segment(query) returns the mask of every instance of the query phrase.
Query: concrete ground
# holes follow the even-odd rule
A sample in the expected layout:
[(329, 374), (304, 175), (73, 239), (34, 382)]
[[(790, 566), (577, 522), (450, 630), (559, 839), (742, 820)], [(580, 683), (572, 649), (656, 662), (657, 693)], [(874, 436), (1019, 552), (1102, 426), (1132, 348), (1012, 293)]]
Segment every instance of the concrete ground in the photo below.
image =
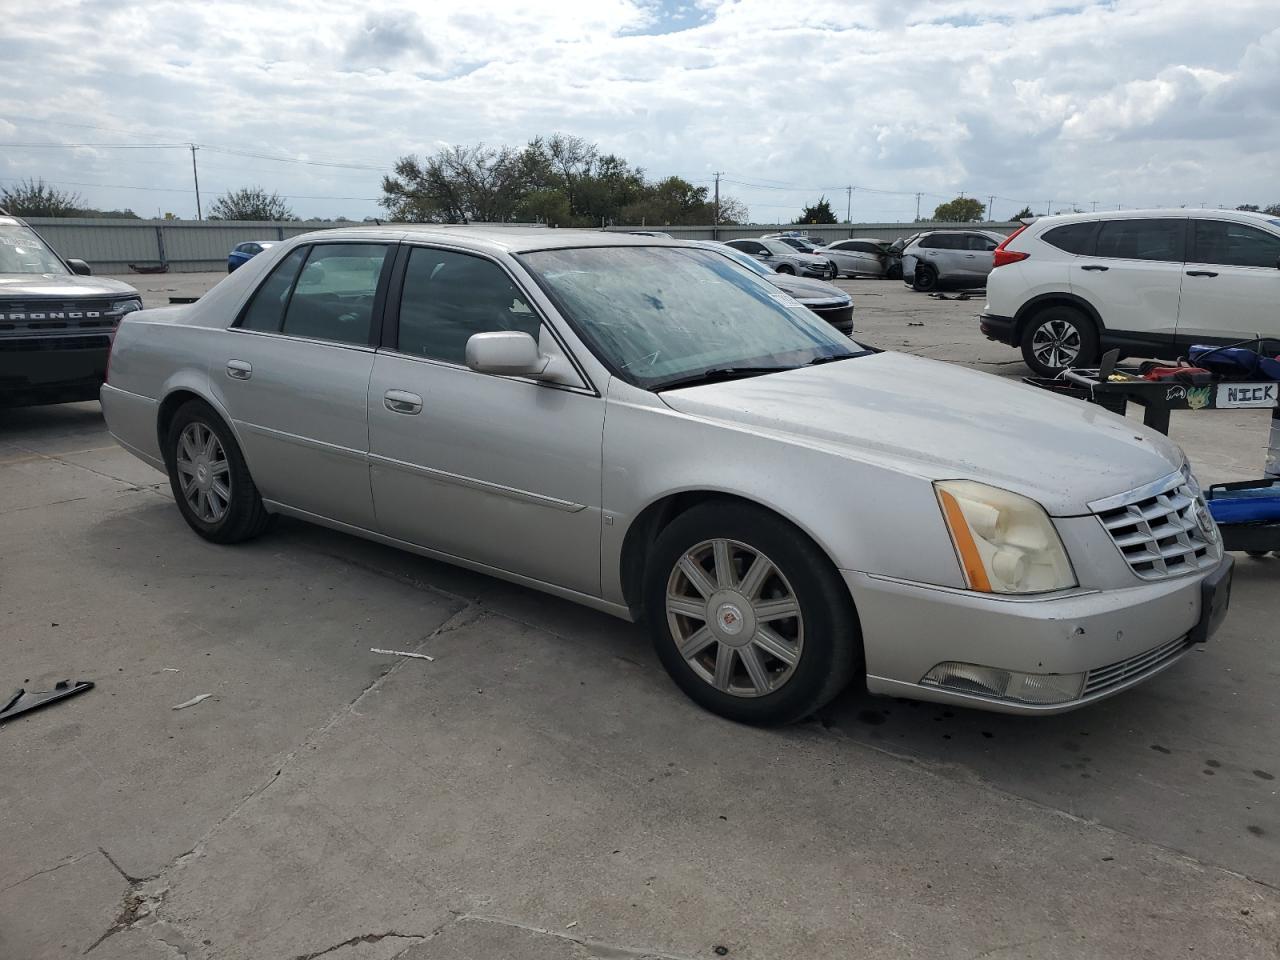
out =
[[(1231, 615), (1212, 642), (1151, 682), (1097, 706), (1056, 718), (1021, 719), (847, 693), (815, 720), (779, 731), (738, 727), (697, 709), (666, 679), (640, 629), (552, 598), (298, 522), (284, 522), (244, 547), (217, 548), (191, 535), (173, 506), (164, 478), (112, 445), (95, 403), (0, 412), (0, 682), (43, 690), (60, 678), (94, 679), (95, 690), (0, 726), (0, 957), (205, 958), (370, 960), (460, 958), (944, 958), (1275, 957), (1280, 949), (1280, 760), (1276, 612), (1280, 559), (1240, 561)], [(972, 319), (981, 302), (936, 301), (891, 282), (843, 282), (856, 296), (859, 332), (868, 341), (1016, 377), (1026, 374), (1010, 349), (982, 340)], [(1174, 430), (1207, 480), (1258, 475), (1268, 418), (1252, 413), (1175, 415)], [(205, 289), (216, 274), (133, 279), (152, 306)], [(434, 661), (370, 653), (371, 647), (428, 653)]]

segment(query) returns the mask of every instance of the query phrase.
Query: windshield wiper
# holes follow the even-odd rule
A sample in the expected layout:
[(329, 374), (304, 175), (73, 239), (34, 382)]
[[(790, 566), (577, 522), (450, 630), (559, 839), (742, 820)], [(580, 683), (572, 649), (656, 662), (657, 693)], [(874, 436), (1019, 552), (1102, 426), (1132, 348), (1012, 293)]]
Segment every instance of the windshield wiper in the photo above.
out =
[(752, 377), (777, 372), (796, 369), (796, 367), (784, 365), (750, 366), (718, 367), (707, 369), (696, 374), (684, 375), (651, 385), (649, 389), (657, 391), (699, 384), (721, 382)]

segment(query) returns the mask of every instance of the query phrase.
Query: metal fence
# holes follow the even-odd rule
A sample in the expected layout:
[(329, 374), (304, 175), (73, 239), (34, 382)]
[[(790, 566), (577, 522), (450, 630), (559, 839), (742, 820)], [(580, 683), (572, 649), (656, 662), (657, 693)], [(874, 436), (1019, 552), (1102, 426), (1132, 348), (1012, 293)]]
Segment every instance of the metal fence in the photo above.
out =
[[(236, 244), (251, 240), (283, 240), (311, 231), (360, 225), (348, 222), (301, 222), (181, 221), (59, 218), (34, 218), (26, 220), (63, 256), (84, 259), (99, 273), (128, 273), (131, 265), (166, 265), (173, 272), (225, 271), (227, 254)], [(919, 222), (915, 223), (866, 223), (800, 226), (791, 224), (736, 226), (656, 226), (648, 228), (665, 232), (679, 239), (735, 239), (797, 229), (823, 243), (853, 237), (891, 240), (928, 229), (983, 229), (1007, 234), (1017, 227), (1018, 223), (959, 223)], [(610, 232), (627, 232), (645, 228), (633, 226), (607, 227)], [(531, 224), (506, 225), (527, 227)]]

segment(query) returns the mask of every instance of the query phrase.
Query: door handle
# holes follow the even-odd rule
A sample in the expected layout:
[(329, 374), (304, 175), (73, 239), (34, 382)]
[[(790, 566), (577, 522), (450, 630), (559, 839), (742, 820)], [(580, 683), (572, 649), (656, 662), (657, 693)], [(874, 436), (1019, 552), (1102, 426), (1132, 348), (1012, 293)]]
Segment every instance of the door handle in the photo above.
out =
[(392, 389), (385, 392), (384, 397), (384, 406), (391, 412), (409, 415), (415, 415), (421, 412), (423, 405), (422, 396), (405, 391)]
[(1214, 277), (1218, 276), (1218, 272), (1203, 270), (1192, 270), (1187, 272), (1187, 276), (1204, 277)]
[(226, 372), (228, 377), (240, 380), (249, 380), (252, 375), (252, 365), (248, 362), (236, 359), (230, 359), (226, 365)]
[(1085, 271), (1106, 271), (1110, 268), (1104, 265), (1091, 264), (1082, 266), (1081, 269)]

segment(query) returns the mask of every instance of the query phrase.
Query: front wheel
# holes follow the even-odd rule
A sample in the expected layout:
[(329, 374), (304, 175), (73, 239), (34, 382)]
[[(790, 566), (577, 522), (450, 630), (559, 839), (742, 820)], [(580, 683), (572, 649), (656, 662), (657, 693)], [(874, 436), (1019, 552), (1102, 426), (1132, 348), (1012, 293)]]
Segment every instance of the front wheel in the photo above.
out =
[(829, 701), (845, 686), (860, 664), (861, 636), (847, 587), (826, 555), (806, 535), (775, 515), (754, 505), (714, 500), (693, 508), (675, 519), (659, 536), (646, 567), (645, 606), (657, 654), (672, 678), (697, 704), (734, 721), (767, 725), (789, 723), (809, 715)]
[(270, 523), (271, 515), (266, 511), (234, 436), (216, 411), (202, 400), (191, 400), (178, 409), (169, 426), (165, 451), (172, 492), (185, 520), (197, 534), (215, 543), (233, 543), (251, 539), (262, 533)]
[(1021, 337), (1021, 348), (1025, 362), (1034, 372), (1043, 377), (1055, 377), (1065, 369), (1081, 366), (1090, 366), (1097, 363), (1099, 346), (1097, 334), (1092, 324), (1081, 311), (1068, 306), (1050, 306), (1040, 311), (1026, 324)]
[(794, 275), (795, 271), (793, 267), (788, 264), (782, 264), (777, 267), (776, 272), (787, 275)]
[(938, 275), (935, 269), (929, 266), (919, 266), (915, 272), (913, 282), (913, 288), (918, 291), (926, 292), (933, 291), (938, 285)]

